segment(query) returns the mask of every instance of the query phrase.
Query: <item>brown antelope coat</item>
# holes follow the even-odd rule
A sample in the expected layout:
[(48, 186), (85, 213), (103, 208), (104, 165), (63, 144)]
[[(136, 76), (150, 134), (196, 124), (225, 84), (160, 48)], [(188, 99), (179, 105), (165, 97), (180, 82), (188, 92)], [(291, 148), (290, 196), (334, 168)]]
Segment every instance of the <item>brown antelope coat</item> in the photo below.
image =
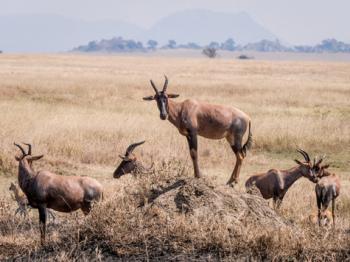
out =
[(332, 210), (333, 226), (335, 226), (335, 200), (339, 195), (341, 186), (339, 177), (335, 174), (332, 174), (325, 170), (329, 166), (327, 165), (322, 167), (320, 173), (320, 179), (315, 186), (315, 190), (318, 210), (318, 219), (320, 227), (321, 225), (321, 220), (324, 216), (331, 201), (332, 203)]
[(41, 243), (44, 244), (46, 227), (46, 209), (48, 208), (62, 212), (70, 212), (81, 209), (86, 216), (89, 213), (93, 202), (98, 200), (102, 197), (103, 191), (101, 184), (94, 179), (88, 177), (70, 176), (61, 176), (48, 171), (43, 171), (35, 172), (32, 168), (32, 162), (43, 157), (43, 155), (37, 156), (31, 156), (31, 146), (29, 145), (28, 153), (25, 153), (24, 149), (16, 143), (15, 145), (22, 151), (22, 156), (18, 157), (16, 155), (16, 160), (19, 161), (18, 174), (18, 180), (20, 187), (27, 197), (30, 206), (37, 209), (38, 207), (41, 233)]
[[(156, 100), (160, 114), (160, 118), (164, 120), (168, 119), (178, 130), (182, 135), (186, 137), (189, 145), (190, 153), (193, 163), (195, 177), (200, 177), (201, 174), (198, 163), (198, 155), (197, 151), (198, 147), (197, 138), (198, 135), (209, 139), (219, 139), (226, 138), (236, 156), (236, 164), (229, 180), (227, 184), (232, 185), (233, 181), (237, 184), (241, 166), (248, 150), (252, 144), (251, 121), (249, 116), (237, 108), (200, 102), (193, 99), (189, 99), (178, 103), (170, 99), (178, 97), (180, 95), (170, 94), (167, 93), (168, 78), (166, 78), (162, 91), (160, 93), (151, 79), (151, 84), (156, 93), (154, 96), (144, 97), (143, 100)], [(248, 138), (243, 145), (243, 138), (248, 130)]]
[(305, 151), (301, 150), (297, 151), (304, 156), (306, 162), (303, 163), (297, 160), (295, 160), (298, 164), (298, 166), (285, 170), (272, 169), (265, 173), (262, 173), (251, 176), (246, 182), (245, 186), (248, 193), (253, 186), (258, 188), (261, 194), (265, 199), (269, 199), (273, 198), (274, 207), (279, 208), (287, 191), (299, 178), (304, 177), (315, 183), (317, 182), (316, 169), (316, 165), (312, 164), (308, 155)]

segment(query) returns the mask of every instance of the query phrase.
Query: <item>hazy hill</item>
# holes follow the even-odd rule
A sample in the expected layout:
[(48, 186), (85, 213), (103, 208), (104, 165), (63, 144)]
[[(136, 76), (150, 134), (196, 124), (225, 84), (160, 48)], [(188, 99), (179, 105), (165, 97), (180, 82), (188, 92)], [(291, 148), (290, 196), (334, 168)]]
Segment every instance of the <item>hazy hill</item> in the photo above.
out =
[(245, 13), (234, 14), (230, 14), (201, 10), (189, 10), (172, 14), (161, 19), (157, 22), (150, 29), (146, 29), (121, 21), (84, 21), (51, 14), (29, 15), (22, 15), (0, 16), (0, 49), (6, 52), (41, 52), (64, 51), (70, 50), (71, 48), (93, 40), (108, 39), (119, 36), (129, 39), (133, 39), (145, 42), (150, 39), (154, 39), (161, 43), (165, 43), (170, 39), (174, 39), (179, 43), (196, 42), (200, 44), (206, 44), (211, 41), (223, 41), (230, 37), (234, 38), (236, 42), (243, 43), (258, 41), (264, 39), (275, 39), (276, 37), (266, 29), (257, 23)]
[(223, 41), (229, 38), (233, 38), (237, 42), (243, 44), (259, 41), (263, 39), (273, 40), (278, 38), (268, 30), (254, 21), (248, 14), (243, 12), (235, 14), (208, 11), (206, 10), (188, 10), (186, 11), (178, 12), (168, 16), (158, 21), (148, 32), (148, 36), (161, 42), (165, 42), (169, 39), (175, 39), (176, 41), (181, 43), (194, 42), (201, 44), (206, 44), (212, 41)]

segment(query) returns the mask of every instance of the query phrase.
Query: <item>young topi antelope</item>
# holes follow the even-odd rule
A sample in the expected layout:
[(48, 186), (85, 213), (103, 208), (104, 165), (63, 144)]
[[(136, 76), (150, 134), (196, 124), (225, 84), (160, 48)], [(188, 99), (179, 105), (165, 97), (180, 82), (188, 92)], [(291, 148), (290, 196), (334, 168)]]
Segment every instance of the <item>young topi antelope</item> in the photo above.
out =
[(32, 162), (41, 159), (44, 155), (34, 156), (31, 155), (31, 145), (28, 143), (28, 153), (19, 145), (15, 143), (15, 144), (21, 151), (23, 155), (14, 157), (19, 162), (18, 173), (18, 180), (20, 187), (27, 197), (30, 206), (38, 209), (39, 215), (41, 238), (41, 244), (43, 245), (45, 241), (47, 209), (48, 208), (61, 212), (70, 212), (81, 209), (86, 216), (90, 212), (93, 202), (101, 199), (103, 192), (101, 184), (94, 179), (88, 177), (72, 176), (65, 176), (57, 175), (48, 171), (43, 171), (35, 172), (32, 168)]
[(331, 224), (333, 220), (332, 215), (333, 214), (329, 211), (327, 210), (321, 214), (320, 220), (319, 222), (318, 212), (314, 213), (313, 213), (310, 215), (309, 215), (308, 219), (310, 223), (315, 225), (320, 223), (322, 225), (327, 226)]
[(17, 202), (18, 207), (15, 212), (15, 214), (16, 216), (18, 212), (19, 213), (25, 217), (27, 216), (27, 209), (29, 208), (28, 203), (29, 205), (27, 197), (21, 192), (15, 184), (11, 182), (11, 184), (9, 188), (10, 191), (13, 191), (14, 195), (13, 199)]
[(264, 199), (268, 199), (273, 198), (273, 204), (275, 209), (279, 208), (285, 195), (288, 190), (293, 184), (297, 180), (302, 177), (306, 177), (311, 181), (315, 183), (317, 182), (317, 176), (316, 171), (320, 163), (320, 160), (316, 163), (312, 164), (309, 155), (304, 151), (298, 148), (298, 152), (304, 156), (305, 162), (301, 162), (298, 160), (294, 161), (299, 165), (287, 170), (270, 169), (267, 173), (263, 173), (251, 176), (246, 182), (245, 186), (248, 193), (250, 191), (251, 187), (256, 186), (259, 190)]
[[(30, 207), (28, 200), (26, 196), (21, 190), (20, 188), (13, 183), (11, 181), (11, 184), (9, 190), (14, 192), (14, 196), (13, 199), (17, 202), (18, 206), (17, 211), (16, 209), (15, 214), (16, 216), (18, 212), (25, 217), (27, 216), (28, 212), (28, 210)], [(55, 220), (55, 216), (51, 210), (49, 209), (47, 209), (47, 210), (48, 215), (52, 218), (53, 222)]]
[(137, 146), (141, 145), (146, 141), (143, 141), (138, 143), (134, 143), (128, 146), (128, 148), (127, 148), (124, 156), (120, 155), (119, 156), (122, 160), (122, 161), (116, 169), (113, 174), (114, 179), (115, 178), (119, 178), (124, 175), (130, 173), (137, 174), (135, 173), (140, 173), (142, 174), (151, 172), (153, 165), (149, 168), (145, 168), (142, 164), (142, 163), (137, 160), (137, 156), (133, 153), (133, 151)]
[(320, 227), (322, 218), (327, 211), (327, 208), (332, 200), (332, 214), (333, 226), (335, 226), (335, 200), (339, 195), (341, 186), (339, 177), (335, 174), (332, 174), (326, 170), (330, 165), (325, 165), (320, 168), (319, 176), (320, 178), (315, 187), (318, 211), (318, 222)]
[[(237, 183), (242, 163), (246, 155), (247, 151), (252, 146), (251, 121), (249, 116), (237, 108), (210, 104), (191, 99), (178, 103), (170, 99), (180, 96), (176, 94), (167, 94), (168, 79), (165, 75), (165, 82), (162, 91), (159, 92), (152, 80), (150, 81), (155, 93), (155, 95), (142, 98), (149, 101), (156, 100), (160, 114), (160, 118), (164, 120), (168, 119), (178, 130), (182, 135), (186, 136), (189, 146), (190, 153), (193, 163), (195, 177), (200, 177), (201, 174), (198, 163), (197, 145), (197, 135), (210, 139), (219, 139), (226, 138), (236, 156), (236, 163), (231, 176), (227, 183), (231, 186), (233, 182)], [(245, 144), (242, 144), (243, 137), (248, 128), (248, 138)]]

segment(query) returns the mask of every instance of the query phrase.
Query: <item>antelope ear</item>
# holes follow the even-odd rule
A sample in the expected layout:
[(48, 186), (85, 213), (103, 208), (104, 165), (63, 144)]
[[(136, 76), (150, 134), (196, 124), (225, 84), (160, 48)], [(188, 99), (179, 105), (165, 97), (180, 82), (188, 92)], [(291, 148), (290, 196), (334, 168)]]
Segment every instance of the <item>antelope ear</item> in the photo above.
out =
[(40, 159), (45, 155), (40, 155), (38, 156), (32, 156), (27, 158), (28, 161), (35, 161)]
[(327, 164), (321, 167), (324, 169), (326, 169), (330, 167), (330, 164)]
[(299, 165), (304, 166), (305, 164), (296, 159), (294, 161)]
[(153, 96), (149, 96), (147, 97), (143, 97), (143, 100), (150, 101), (154, 100), (156, 98)]
[(179, 94), (168, 94), (168, 98), (175, 98), (179, 97)]
[(15, 157), (16, 161), (20, 161), (22, 159), (20, 157), (16, 156)]
[(125, 157), (121, 155), (118, 156), (123, 160), (125, 160)]

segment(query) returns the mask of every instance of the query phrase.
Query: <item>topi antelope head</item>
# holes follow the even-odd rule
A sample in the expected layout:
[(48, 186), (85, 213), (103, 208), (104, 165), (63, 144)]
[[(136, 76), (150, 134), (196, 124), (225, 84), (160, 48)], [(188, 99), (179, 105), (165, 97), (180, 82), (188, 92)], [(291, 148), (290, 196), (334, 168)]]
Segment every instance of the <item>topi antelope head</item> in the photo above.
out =
[(165, 80), (162, 91), (159, 92), (157, 88), (152, 80), (150, 80), (151, 85), (155, 91), (155, 95), (146, 97), (142, 99), (148, 101), (156, 100), (158, 108), (160, 112), (160, 117), (162, 120), (166, 120), (168, 116), (169, 110), (168, 102), (168, 98), (176, 98), (180, 96), (177, 94), (168, 94), (167, 92), (168, 80), (167, 76), (164, 76)]
[(298, 151), (304, 158), (305, 162), (302, 162), (296, 159), (295, 160), (296, 163), (302, 168), (302, 172), (303, 176), (307, 178), (311, 181), (315, 183), (318, 181), (318, 177), (320, 170), (320, 165), (323, 160), (323, 158), (320, 158), (318, 161), (316, 156), (316, 158), (314, 158), (313, 163), (311, 160), (308, 153), (305, 151), (301, 149), (297, 149), (297, 153)]
[(44, 155), (32, 156), (32, 148), (31, 144), (23, 143), (24, 144), (28, 146), (28, 152), (24, 152), (26, 151), (19, 145), (20, 144), (14, 143), (15, 146), (19, 148), (22, 154), (23, 155), (17, 156), (15, 156), (15, 159), (18, 161), (23, 161), (21, 160), (26, 159), (30, 166), (32, 166), (32, 163), (33, 161), (41, 159)]
[(143, 173), (149, 172), (152, 167), (148, 168), (144, 168), (142, 164), (137, 160), (137, 156), (133, 153), (133, 151), (137, 146), (141, 145), (146, 141), (143, 141), (129, 145), (124, 155), (119, 155), (119, 156), (122, 160), (122, 161), (116, 169), (113, 174), (114, 179), (115, 178), (119, 178), (124, 175), (130, 173), (140, 172)]

